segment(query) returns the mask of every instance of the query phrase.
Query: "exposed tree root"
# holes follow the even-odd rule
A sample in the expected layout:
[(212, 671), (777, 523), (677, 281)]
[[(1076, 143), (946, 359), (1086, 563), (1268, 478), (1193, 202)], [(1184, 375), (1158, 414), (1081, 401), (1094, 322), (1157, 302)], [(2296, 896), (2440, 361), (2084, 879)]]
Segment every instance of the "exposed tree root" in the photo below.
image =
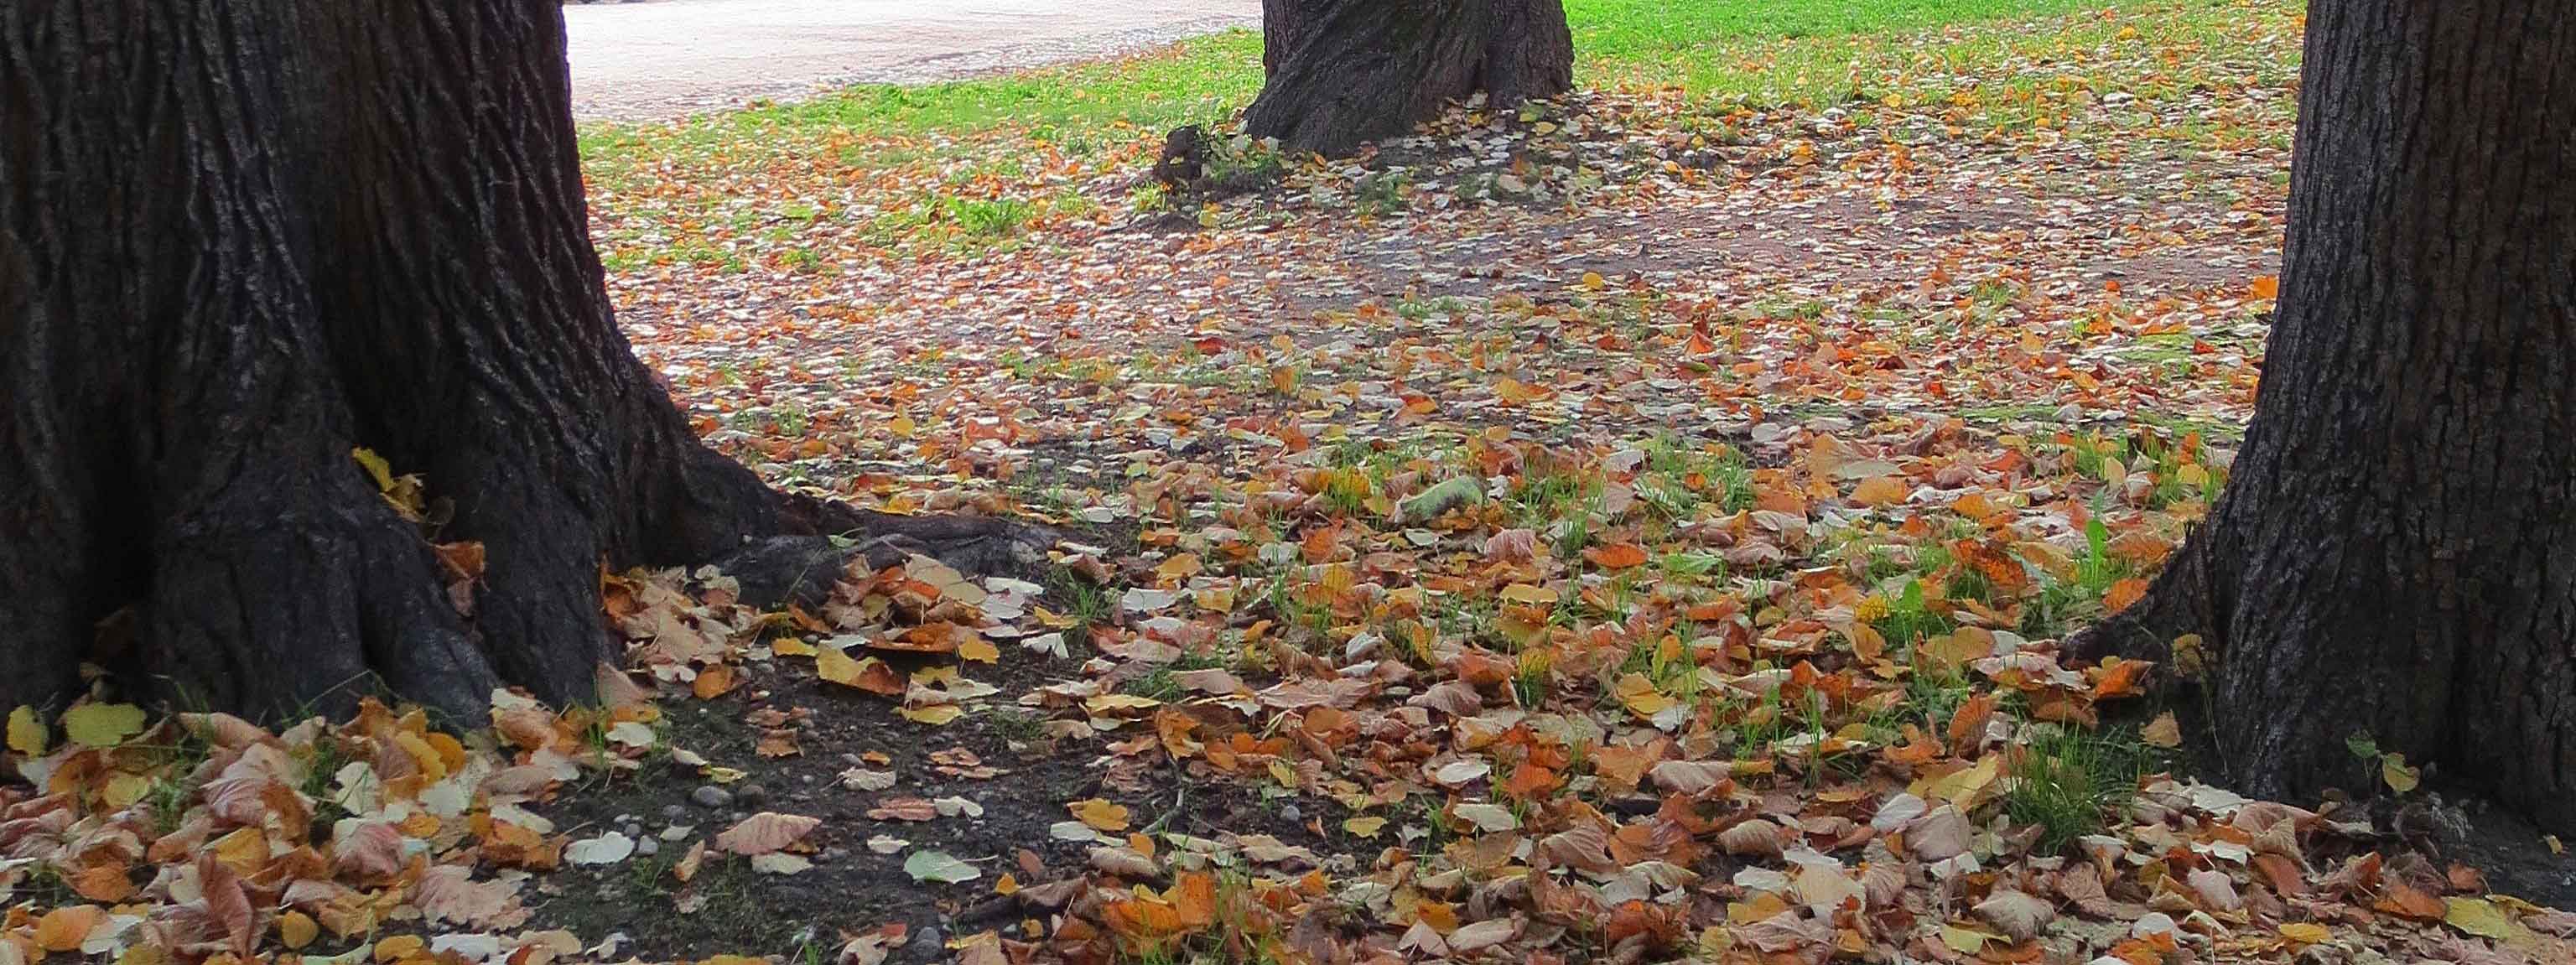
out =
[(1046, 551), (1066, 535), (1050, 527), (1010, 519), (957, 516), (915, 517), (857, 511), (854, 527), (828, 535), (776, 536), (750, 541), (739, 550), (710, 562), (740, 584), (744, 602), (760, 607), (794, 601), (812, 604), (824, 598), (854, 557), (863, 557), (869, 568), (882, 568), (903, 562), (916, 554), (929, 556), (965, 573), (1033, 578), (1041, 575), (1047, 563)]

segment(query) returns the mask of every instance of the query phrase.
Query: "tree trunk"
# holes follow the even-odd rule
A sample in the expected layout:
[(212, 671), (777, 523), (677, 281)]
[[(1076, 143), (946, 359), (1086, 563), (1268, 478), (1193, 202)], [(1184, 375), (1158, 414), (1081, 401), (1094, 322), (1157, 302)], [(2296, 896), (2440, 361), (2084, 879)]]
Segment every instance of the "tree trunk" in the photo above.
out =
[(2199, 633), (2207, 644), (2217, 746), (2234, 779), (2252, 793), (2299, 797), (2329, 786), (2366, 790), (2377, 770), (2346, 748), (2354, 733), (2445, 771), (2562, 832), (2576, 832), (2576, 443), (2576, 167), (2576, 6), (2557, 0), (2349, 0), (2314, 7), (2308, 33), (2279, 317), (2271, 335), (2257, 412), (2224, 496), (2140, 604), (2069, 643), (2077, 658), (2120, 652), (2160, 655), (2176, 633)]
[[(768, 490), (749, 471), (703, 447), (613, 323), (587, 230), (559, 8), (553, 0), (206, 0), (24, 0), (0, 5), (0, 468), (1, 707), (48, 699), (74, 683), (77, 663), (94, 659), (193, 705), (263, 711), (344, 703), (379, 686), (458, 713), (477, 714), (495, 683), (517, 682), (554, 701), (588, 699), (598, 666), (618, 656), (599, 616), (600, 568), (710, 560), (758, 536), (864, 527), (861, 513)], [(488, 561), (464, 608), (453, 602), (425, 529), (397, 512), (351, 455), (359, 446), (424, 479), (443, 510), (430, 538), (482, 544)], [(93, 627), (120, 612), (131, 633), (101, 634)]]
[(1265, 87), (1246, 115), (1247, 132), (1257, 137), (1276, 137), (1286, 150), (1340, 154), (1368, 141), (1408, 133), (1416, 122), (1435, 116), (1445, 102), (1483, 91), (1498, 107), (1513, 107), (1528, 99), (1553, 97), (1572, 89), (1572, 41), (1560, 0), (1264, 0)]

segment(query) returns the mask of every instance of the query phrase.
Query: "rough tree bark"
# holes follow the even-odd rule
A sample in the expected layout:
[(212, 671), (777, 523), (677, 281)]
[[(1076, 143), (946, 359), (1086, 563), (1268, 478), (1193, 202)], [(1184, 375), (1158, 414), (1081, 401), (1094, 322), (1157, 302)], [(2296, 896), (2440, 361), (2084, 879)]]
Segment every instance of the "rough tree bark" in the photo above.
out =
[(2315, 6), (2309, 25), (2279, 315), (2271, 335), (2256, 415), (2224, 496), (2136, 607), (2069, 642), (2078, 659), (2118, 652), (2159, 656), (2183, 632), (2203, 637), (2217, 746), (2234, 780), (2256, 794), (2298, 796), (2331, 786), (2361, 791), (2375, 780), (2345, 744), (2355, 732), (2446, 772), (2562, 832), (2576, 831), (2576, 422), (2576, 116), (2576, 6), (2557, 0), (2347, 0)]
[[(77, 663), (94, 658), (189, 702), (255, 712), (345, 702), (376, 683), (447, 710), (474, 713), (496, 681), (518, 682), (553, 700), (587, 699), (599, 664), (616, 656), (599, 617), (600, 567), (704, 561), (739, 552), (753, 537), (860, 530), (885, 521), (816, 500), (782, 496), (700, 442), (613, 324), (587, 231), (559, 9), (554, 0), (438, 0), (358, 4), (338, 0), (28, 0), (0, 5), (0, 494), (0, 706), (48, 700), (74, 682)], [(393, 511), (351, 456), (363, 445), (453, 506), (435, 539), (484, 543), (488, 561), (467, 616), (450, 602), (424, 530)], [(131, 631), (102, 636), (94, 627), (114, 613)], [(977, 527), (935, 523), (973, 540)]]
[(1276, 137), (1286, 150), (1339, 154), (1371, 140), (1404, 134), (1440, 110), (1444, 102), (1484, 91), (1493, 104), (1511, 108), (1528, 99), (1553, 97), (1572, 89), (1572, 40), (1560, 0), (1264, 0), (1264, 88), (1245, 116), (1247, 132), (1256, 137)]

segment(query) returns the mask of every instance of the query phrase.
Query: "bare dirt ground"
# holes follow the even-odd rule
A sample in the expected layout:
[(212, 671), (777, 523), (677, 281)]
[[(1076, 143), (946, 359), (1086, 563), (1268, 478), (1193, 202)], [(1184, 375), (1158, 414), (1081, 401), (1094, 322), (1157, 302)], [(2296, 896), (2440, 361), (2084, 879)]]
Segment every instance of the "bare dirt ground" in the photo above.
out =
[(831, 86), (867, 82), (923, 82), (1118, 53), (1195, 34), (1258, 24), (1259, 0), (1139, 0), (1110, 4), (1060, 0), (649, 0), (565, 5), (576, 115), (583, 119), (649, 119), (675, 117), (761, 98), (794, 99)]

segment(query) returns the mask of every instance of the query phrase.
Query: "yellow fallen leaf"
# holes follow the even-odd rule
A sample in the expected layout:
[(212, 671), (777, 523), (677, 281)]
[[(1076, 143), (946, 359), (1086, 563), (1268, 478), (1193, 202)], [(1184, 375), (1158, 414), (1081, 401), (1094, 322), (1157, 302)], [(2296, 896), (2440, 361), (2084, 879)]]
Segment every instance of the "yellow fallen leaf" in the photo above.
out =
[(38, 757), (44, 754), (50, 739), (49, 732), (32, 707), (19, 706), (10, 713), (6, 727), (6, 745), (9, 750), (30, 757)]
[(1853, 491), (1852, 501), (1860, 505), (1877, 508), (1901, 504), (1906, 501), (1909, 493), (1903, 480), (1893, 476), (1878, 476), (1863, 480)]
[(153, 778), (138, 774), (120, 771), (110, 775), (102, 792), (103, 801), (112, 809), (122, 809), (141, 800), (150, 793), (157, 783)]
[(256, 872), (269, 858), (268, 839), (262, 829), (255, 827), (241, 827), (212, 842), (209, 848), (216, 860), (232, 868), (238, 873)]
[(2321, 944), (2330, 940), (2331, 934), (2326, 926), (2313, 923), (2284, 923), (2278, 926), (2278, 933), (2287, 940), (2304, 945)]
[(428, 782), (434, 783), (444, 779), (449, 772), (444, 756), (428, 741), (407, 731), (396, 733), (393, 737), (394, 743), (411, 756), (419, 770)]
[(2388, 786), (2399, 793), (2405, 793), (2414, 790), (2420, 782), (2420, 769), (2408, 766), (2403, 755), (2391, 753), (2383, 755), (2381, 759), (2381, 775)]
[(1361, 816), (1346, 819), (1342, 824), (1343, 829), (1352, 835), (1364, 838), (1372, 838), (1378, 835), (1388, 822), (1386, 818), (1374, 816)]
[(2182, 738), (2177, 719), (2170, 710), (2160, 714), (2141, 730), (2140, 737), (2143, 742), (2151, 746), (2162, 748), (2175, 748), (2181, 746)]
[(1588, 271), (1581, 277), (1581, 284), (1586, 290), (1595, 291), (1603, 290), (1606, 285), (1606, 281), (1602, 275), (1597, 272)]
[(1630, 673), (1621, 678), (1616, 684), (1615, 693), (1622, 704), (1641, 718), (1649, 719), (1677, 705), (1679, 701), (1659, 691), (1651, 680), (1642, 674)]
[(1196, 575), (1204, 569), (1201, 559), (1195, 554), (1185, 552), (1172, 556), (1155, 567), (1156, 574), (1166, 580), (1177, 581)]
[(857, 686), (861, 675), (861, 668), (857, 660), (851, 657), (839, 648), (826, 646), (817, 648), (815, 654), (817, 674), (822, 680), (846, 686)]
[(2474, 936), (2515, 944), (2532, 941), (2536, 936), (2509, 917), (2493, 903), (2483, 898), (2446, 897), (2442, 899), (2445, 906), (2444, 922), (2454, 928)]
[(989, 641), (979, 636), (965, 640), (958, 645), (957, 654), (962, 660), (985, 663), (997, 663), (1000, 655), (998, 648)]
[(778, 639), (771, 643), (771, 652), (778, 656), (817, 656), (818, 648), (800, 639), (790, 637)]
[(902, 707), (898, 709), (900, 715), (913, 722), (934, 725), (944, 725), (952, 722), (964, 714), (963, 707), (952, 704), (941, 704), (922, 707)]
[(383, 939), (374, 946), (372, 953), (374, 960), (379, 963), (395, 962), (422, 955), (426, 947), (425, 941), (417, 935), (398, 935)]
[(361, 447), (352, 449), (352, 458), (361, 465), (373, 481), (378, 485), (380, 492), (391, 492), (395, 486), (395, 481), (391, 472), (389, 462), (369, 448)]
[(1095, 830), (1107, 832), (1125, 831), (1129, 827), (1130, 809), (1102, 799), (1094, 798), (1069, 804), (1068, 808), (1073, 817)]
[(1996, 937), (1976, 930), (1948, 925), (1943, 925), (1940, 930), (1941, 940), (1953, 951), (1963, 955), (1974, 955), (1980, 952), (1988, 940)]
[(1922, 796), (1954, 803), (1962, 813), (1971, 811), (1982, 796), (1993, 789), (2000, 774), (2000, 759), (1995, 756), (1988, 756), (1980, 759), (1976, 765), (1943, 776), (1932, 781)]
[(1530, 385), (1510, 377), (1502, 377), (1495, 383), (1496, 397), (1506, 404), (1519, 404), (1547, 399), (1554, 395), (1553, 391)]
[(99, 704), (91, 703), (73, 707), (63, 715), (61, 722), (67, 736), (73, 742), (92, 747), (113, 747), (144, 729), (147, 715), (137, 706), (126, 704)]
[(289, 910), (276, 920), (281, 944), (292, 950), (301, 950), (318, 936), (319, 927), (312, 918), (300, 911)]

